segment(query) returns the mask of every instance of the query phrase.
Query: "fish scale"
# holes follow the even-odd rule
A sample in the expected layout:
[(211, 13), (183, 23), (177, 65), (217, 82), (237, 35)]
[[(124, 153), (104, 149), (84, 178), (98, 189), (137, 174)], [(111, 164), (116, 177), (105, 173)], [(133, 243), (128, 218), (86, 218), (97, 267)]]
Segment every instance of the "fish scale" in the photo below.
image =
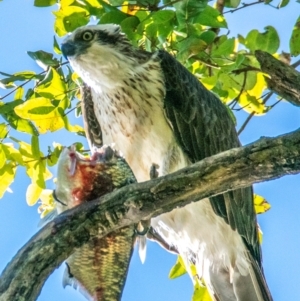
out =
[[(64, 273), (63, 280), (63, 286), (71, 285), (79, 290), (88, 300), (97, 301), (116, 301), (121, 299), (122, 294), (126, 279), (135, 239), (135, 226), (125, 227), (111, 233), (104, 237), (94, 237), (88, 243), (77, 249), (66, 261), (67, 266)], [(58, 163), (58, 169), (56, 189), (56, 196), (58, 201), (56, 205), (58, 213), (60, 213), (84, 202), (92, 200), (106, 193), (122, 187), (131, 183), (136, 182), (134, 175), (124, 159), (109, 147), (104, 147), (94, 153), (91, 158), (84, 157), (75, 151), (73, 146), (63, 150)]]

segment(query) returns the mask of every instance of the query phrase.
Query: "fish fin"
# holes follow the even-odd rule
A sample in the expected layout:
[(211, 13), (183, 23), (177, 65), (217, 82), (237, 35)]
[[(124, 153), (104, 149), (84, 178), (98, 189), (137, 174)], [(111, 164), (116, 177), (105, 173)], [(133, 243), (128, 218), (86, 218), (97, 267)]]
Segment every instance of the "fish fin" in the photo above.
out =
[(147, 244), (147, 240), (145, 235), (143, 236), (138, 236), (138, 251), (141, 262), (144, 263), (146, 258)]
[(67, 262), (64, 263), (66, 263), (66, 267), (64, 271), (62, 282), (63, 288), (66, 288), (66, 286), (70, 286), (79, 291), (86, 299), (90, 301), (94, 301), (94, 299), (83, 286), (73, 275)]
[(146, 221), (140, 221), (136, 226), (135, 231), (137, 235), (138, 249), (139, 256), (142, 263), (144, 263), (146, 258), (147, 237), (147, 234), (149, 230), (150, 225), (150, 221), (148, 220), (144, 220)]

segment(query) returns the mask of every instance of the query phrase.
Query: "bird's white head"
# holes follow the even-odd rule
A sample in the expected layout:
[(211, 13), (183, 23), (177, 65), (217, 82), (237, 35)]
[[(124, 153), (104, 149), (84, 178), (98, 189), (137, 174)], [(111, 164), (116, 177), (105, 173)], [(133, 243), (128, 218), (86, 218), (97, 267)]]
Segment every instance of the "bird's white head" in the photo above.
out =
[[(121, 32), (120, 26), (113, 24), (103, 24), (101, 25), (91, 25), (78, 28), (63, 41), (61, 49), (63, 54), (69, 61), (72, 67), (87, 84), (92, 87), (100, 87), (111, 86), (120, 79), (126, 78), (131, 69), (140, 64), (141, 59), (147, 59), (150, 54), (139, 50), (132, 46), (126, 35)], [(113, 77), (114, 82), (110, 82)]]
[(87, 53), (93, 45), (98, 45), (104, 47), (116, 47), (120, 39), (124, 43), (125, 34), (121, 33), (120, 26), (113, 24), (106, 24), (102, 25), (90, 25), (77, 28), (74, 32), (67, 37), (62, 44), (62, 52), (65, 58), (73, 60)]

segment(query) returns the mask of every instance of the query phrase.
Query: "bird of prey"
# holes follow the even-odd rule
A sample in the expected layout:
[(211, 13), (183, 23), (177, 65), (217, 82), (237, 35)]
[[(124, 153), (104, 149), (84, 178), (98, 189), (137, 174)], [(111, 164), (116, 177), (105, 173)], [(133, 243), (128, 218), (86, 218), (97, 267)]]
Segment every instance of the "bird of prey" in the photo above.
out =
[[(151, 53), (134, 47), (118, 25), (110, 24), (81, 26), (65, 39), (62, 45), (62, 51), (74, 70), (84, 80), (83, 107), (86, 131), (91, 147), (114, 143), (117, 149), (121, 149), (138, 181), (148, 180), (151, 166), (158, 166), (157, 172), (161, 175), (168, 174), (202, 159), (240, 145), (233, 122), (226, 108), (216, 96), (210, 92), (183, 66), (170, 54), (162, 50)], [(256, 217), (254, 210), (252, 187), (232, 191), (179, 208), (151, 219), (151, 225), (167, 244), (176, 248), (189, 267), (189, 261), (195, 264), (198, 277), (204, 280), (212, 299), (216, 301), (268, 301), (272, 299), (263, 274), (261, 252), (259, 244)]]
[[(87, 297), (88, 300), (95, 301), (116, 301), (120, 300), (122, 294), (133, 249), (135, 237), (135, 226), (132, 225), (113, 232), (104, 237), (93, 237), (88, 243), (77, 249), (66, 261), (67, 266), (63, 278), (63, 286), (70, 285), (76, 288)], [(134, 175), (125, 160), (109, 147), (104, 147), (94, 153), (91, 158), (84, 157), (72, 147), (63, 149), (58, 162), (58, 169), (56, 187), (54, 194), (56, 201), (56, 212), (60, 213), (84, 202), (89, 201), (130, 183), (136, 182)]]

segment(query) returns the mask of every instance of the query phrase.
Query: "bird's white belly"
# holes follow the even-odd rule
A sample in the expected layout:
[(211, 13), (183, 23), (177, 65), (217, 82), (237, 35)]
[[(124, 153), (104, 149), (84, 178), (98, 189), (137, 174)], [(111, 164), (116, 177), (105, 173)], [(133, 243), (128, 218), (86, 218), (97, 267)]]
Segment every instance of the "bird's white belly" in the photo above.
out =
[(239, 234), (231, 229), (229, 225), (220, 217), (215, 214), (208, 199), (204, 199), (198, 202), (189, 204), (183, 208), (177, 208), (168, 213), (163, 214), (151, 219), (151, 225), (162, 237), (170, 246), (175, 246), (185, 261), (189, 261), (191, 250), (196, 256), (196, 261), (197, 273), (199, 277), (204, 277), (209, 268), (225, 268), (231, 271), (236, 266), (242, 275), (248, 274), (248, 265), (247, 263), (244, 244)]
[[(120, 88), (117, 83), (110, 82), (110, 85), (115, 85), (114, 89), (109, 90), (114, 92), (108, 95), (101, 90), (94, 94), (95, 113), (101, 124), (104, 144), (114, 143), (116, 148), (121, 151), (132, 169), (138, 181), (145, 181), (150, 179), (150, 169), (153, 163), (159, 166), (159, 176), (173, 172), (188, 165), (188, 160), (175, 140), (174, 134), (165, 117), (161, 100), (163, 96), (158, 88), (158, 83), (149, 82), (147, 87), (137, 85), (134, 89), (124, 85)], [(225, 221), (214, 213), (208, 199), (205, 199), (151, 219), (151, 224), (168, 244), (176, 247), (185, 260), (191, 251), (196, 255), (197, 274), (201, 277), (206, 275), (209, 269), (214, 268), (224, 267), (231, 271), (236, 266), (242, 275), (247, 274), (248, 265), (246, 260), (244, 244), (239, 234), (231, 229)]]

